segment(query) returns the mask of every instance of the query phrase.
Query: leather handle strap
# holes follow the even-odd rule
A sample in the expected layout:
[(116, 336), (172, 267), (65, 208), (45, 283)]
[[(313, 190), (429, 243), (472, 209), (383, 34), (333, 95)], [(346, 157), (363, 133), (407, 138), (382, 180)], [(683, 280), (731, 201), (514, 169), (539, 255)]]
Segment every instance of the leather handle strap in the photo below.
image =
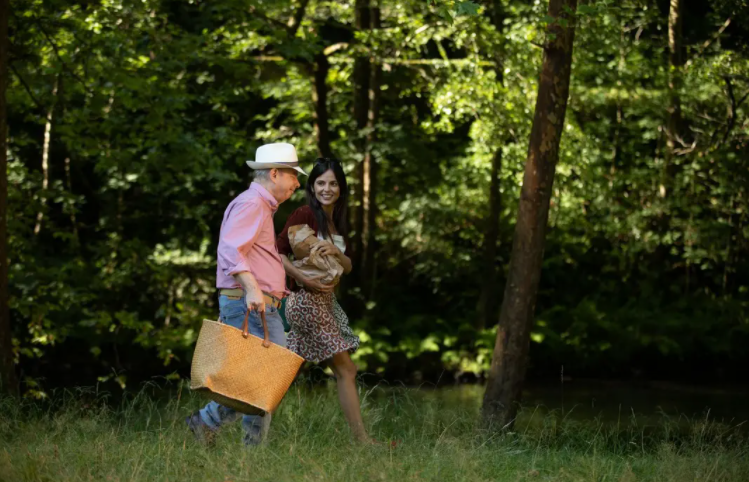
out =
[[(264, 339), (262, 345), (263, 347), (268, 348), (271, 346), (268, 327), (266, 319), (265, 312), (260, 312), (260, 315), (263, 327), (264, 335)], [(248, 308), (244, 319), (242, 331), (242, 335), (245, 339), (249, 337), (249, 317), (250, 311)]]

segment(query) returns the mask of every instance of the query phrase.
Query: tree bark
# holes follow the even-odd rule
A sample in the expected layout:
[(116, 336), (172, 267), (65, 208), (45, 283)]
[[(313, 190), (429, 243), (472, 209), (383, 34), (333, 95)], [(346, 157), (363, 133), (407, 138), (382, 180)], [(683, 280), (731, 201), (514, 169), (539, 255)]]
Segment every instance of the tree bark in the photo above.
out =
[[(364, 158), (367, 148), (367, 140), (364, 132), (367, 126), (369, 109), (369, 96), (370, 62), (368, 56), (361, 54), (355, 58), (353, 70), (354, 92), (353, 113), (356, 124), (356, 152), (362, 156), (362, 161), (357, 163), (354, 173), (356, 184), (354, 194), (353, 225), (353, 251), (352, 262), (355, 272), (360, 273), (363, 257), (364, 239), (362, 235), (365, 217), (364, 204)], [(369, 0), (356, 0), (355, 11), (355, 26), (358, 31), (368, 30), (370, 26), (370, 15)]]
[(11, 395), (18, 395), (19, 388), (15, 368), (9, 305), (8, 261), (7, 240), (7, 199), (8, 195), (7, 172), (7, 145), (8, 134), (6, 92), (9, 81), (8, 71), (9, 55), (8, 18), (10, 14), (9, 0), (0, 0), (0, 385), (0, 389), (3, 393)]
[(668, 117), (666, 129), (666, 143), (667, 143), (663, 179), (660, 190), (661, 197), (665, 197), (672, 187), (675, 170), (675, 152), (680, 134), (681, 116), (680, 92), (682, 81), (682, 71), (683, 61), (681, 33), (682, 27), (681, 0), (670, 0), (668, 29), (669, 49), (669, 69), (668, 82), (669, 100)]
[[(365, 218), (362, 232), (363, 244), (363, 260), (361, 284), (363, 292), (368, 299), (373, 298), (373, 293), (376, 268), (376, 241), (377, 193), (378, 189), (377, 176), (378, 168), (373, 149), (377, 141), (377, 125), (379, 118), (381, 90), (380, 92), (382, 70), (374, 57), (370, 61), (370, 74), (368, 99), (369, 107), (367, 127), (368, 131), (366, 142), (366, 148), (363, 165), (364, 176), (363, 189)], [(380, 28), (380, 9), (377, 5), (371, 9), (371, 29)]]
[(500, 315), (499, 328), (482, 408), (484, 426), (493, 429), (511, 427), (516, 416), (524, 379), (535, 305), (541, 270), (551, 194), (568, 99), (577, 0), (549, 0), (548, 15), (554, 19), (547, 30), (551, 35), (545, 46), (534, 117), (520, 198), (509, 271)]
[[(496, 150), (492, 160), (489, 193), (488, 217), (485, 224), (483, 246), (483, 273), (481, 279), (481, 288), (478, 307), (478, 316), (476, 320), (476, 328), (481, 329), (495, 325), (497, 321), (499, 302), (500, 300), (497, 295), (498, 287), (498, 270), (496, 262), (501, 210), (501, 188), (500, 177), (502, 166), (502, 149), (500, 145)], [(487, 10), (492, 24), (498, 33), (503, 32), (505, 14), (500, 0), (492, 0)], [(494, 68), (498, 84), (503, 85), (503, 49), (499, 48), (495, 53)]]
[(327, 97), (328, 89), (326, 81), (330, 66), (327, 56), (321, 52), (315, 56), (314, 73), (314, 82), (313, 99), (315, 107), (315, 127), (318, 151), (320, 156), (329, 158), (333, 156), (330, 142), (329, 119), (327, 105)]
[[(621, 135), (623, 119), (623, 107), (621, 95), (617, 93), (616, 107), (615, 128), (612, 143), (611, 165), (610, 170), (610, 183), (612, 182), (617, 170), (621, 155)], [(617, 85), (622, 86), (622, 79), (626, 65), (626, 58), (627, 54), (626, 45), (627, 40), (626, 33), (626, 22), (623, 18), (620, 25), (619, 54), (619, 58), (617, 66)]]
[[(41, 163), (43, 178), (42, 183), (43, 199), (46, 199), (46, 192), (49, 186), (49, 154), (51, 142), (51, 136), (52, 124), (58, 89), (59, 77), (58, 75), (53, 86), (52, 97), (52, 102), (47, 113), (43, 140), (42, 157), (42, 163)], [(34, 230), (34, 234), (38, 235), (41, 230), (44, 213), (44, 202), (43, 201), (37, 216), (36, 224)]]

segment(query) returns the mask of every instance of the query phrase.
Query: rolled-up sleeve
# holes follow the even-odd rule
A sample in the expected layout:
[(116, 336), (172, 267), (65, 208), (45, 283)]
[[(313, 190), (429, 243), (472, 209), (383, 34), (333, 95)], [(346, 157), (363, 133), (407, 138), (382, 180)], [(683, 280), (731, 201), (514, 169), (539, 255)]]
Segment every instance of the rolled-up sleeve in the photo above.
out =
[(260, 233), (263, 223), (264, 214), (262, 208), (254, 202), (248, 202), (235, 205), (229, 214), (221, 231), (218, 250), (219, 265), (226, 276), (232, 276), (240, 272), (249, 271), (248, 253), (255, 243)]

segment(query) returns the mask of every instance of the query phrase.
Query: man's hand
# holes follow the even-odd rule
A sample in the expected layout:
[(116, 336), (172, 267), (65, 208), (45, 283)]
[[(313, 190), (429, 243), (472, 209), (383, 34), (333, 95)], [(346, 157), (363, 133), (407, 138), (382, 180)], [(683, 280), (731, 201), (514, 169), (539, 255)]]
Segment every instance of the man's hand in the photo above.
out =
[(249, 311), (255, 311), (259, 313), (264, 313), (266, 308), (265, 303), (265, 299), (263, 293), (257, 286), (253, 289), (247, 290), (246, 299), (246, 304)]
[(249, 311), (265, 312), (265, 299), (263, 294), (259, 287), (257, 282), (253, 275), (248, 270), (234, 275), (234, 277), (244, 290), (246, 294), (245, 298), (247, 307)]

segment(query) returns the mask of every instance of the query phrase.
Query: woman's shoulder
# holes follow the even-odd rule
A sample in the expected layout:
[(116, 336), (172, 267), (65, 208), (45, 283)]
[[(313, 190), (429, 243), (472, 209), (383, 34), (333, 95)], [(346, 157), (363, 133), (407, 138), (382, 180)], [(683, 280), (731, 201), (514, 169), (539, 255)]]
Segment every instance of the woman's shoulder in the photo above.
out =
[(296, 209), (289, 217), (289, 223), (300, 224), (308, 224), (311, 228), (315, 229), (316, 221), (315, 215), (310, 206), (305, 205)]
[(305, 215), (314, 216), (312, 209), (309, 205), (305, 204), (305, 205), (301, 206), (295, 210), (292, 214), (293, 215)]

